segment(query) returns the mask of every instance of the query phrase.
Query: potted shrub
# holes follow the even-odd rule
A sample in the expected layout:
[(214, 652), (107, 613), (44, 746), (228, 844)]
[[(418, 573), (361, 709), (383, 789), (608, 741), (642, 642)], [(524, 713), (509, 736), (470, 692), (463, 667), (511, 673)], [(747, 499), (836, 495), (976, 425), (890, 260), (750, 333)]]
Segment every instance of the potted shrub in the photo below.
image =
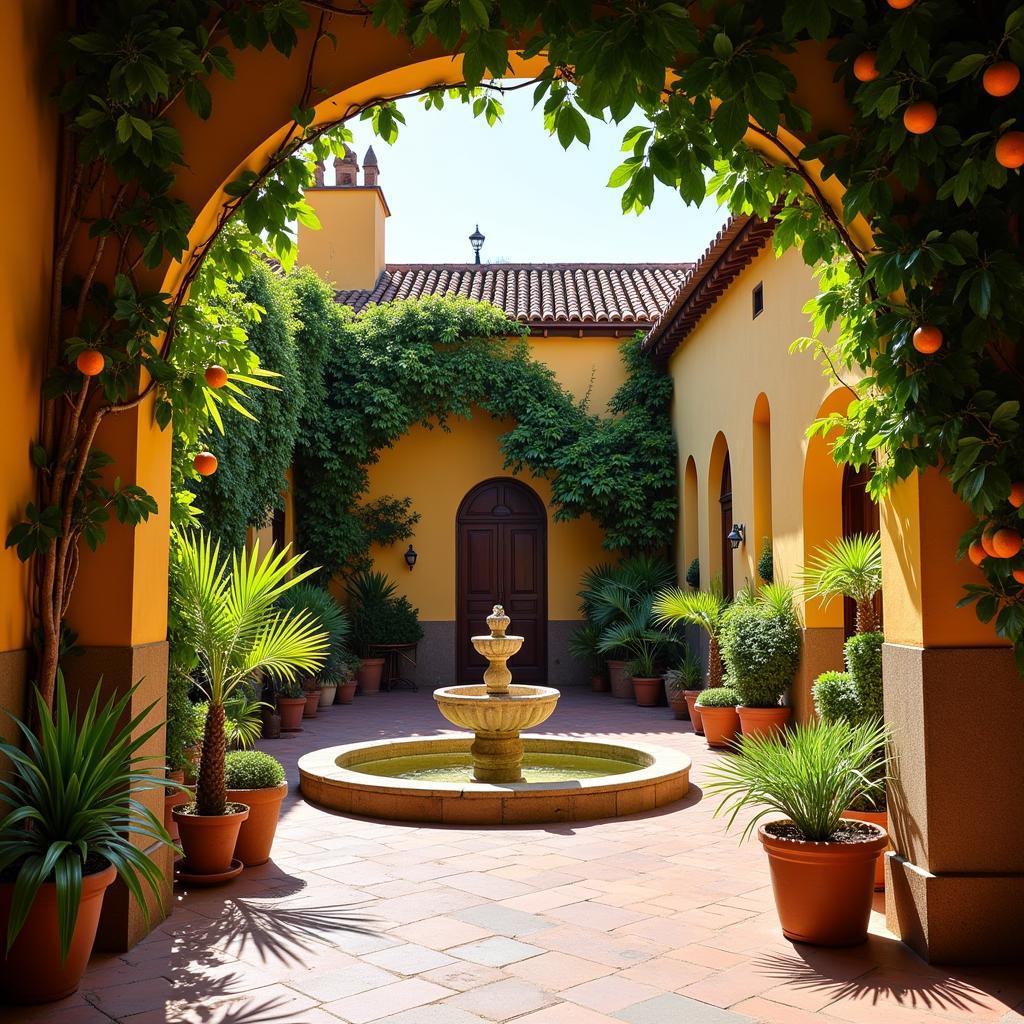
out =
[(209, 707), (205, 724), (195, 802), (173, 811), (185, 855), (180, 872), (197, 882), (210, 884), (235, 874), (242, 866), (231, 863), (239, 830), (250, 810), (245, 804), (228, 802), (224, 774), (225, 752), (225, 703), (237, 689), (258, 672), (293, 681), (299, 672), (314, 672), (322, 665), (328, 646), (328, 635), (306, 610), (289, 611), (275, 606), (282, 594), (308, 577), (313, 570), (294, 574), (302, 555), (288, 558), (288, 548), (261, 556), (258, 543), (248, 552), (241, 550), (222, 558), (219, 545), (201, 532), (180, 537), (175, 546), (175, 557), (180, 559), (181, 585), (177, 599), (189, 641), (199, 656)]
[(704, 630), (708, 638), (708, 655), (707, 686), (711, 688), (721, 686), (724, 672), (719, 643), (719, 639), (724, 614), (728, 604), (717, 588), (711, 590), (687, 592), (679, 588), (667, 588), (658, 593), (654, 607), (658, 621), (666, 624), (675, 625), (680, 623), (697, 626)]
[(305, 692), (301, 683), (296, 679), (281, 679), (276, 684), (276, 707), (281, 720), (281, 732), (295, 732), (302, 731), (301, 723), (306, 707), (306, 701)]
[(739, 733), (740, 723), (736, 707), (738, 700), (736, 693), (727, 684), (702, 690), (695, 701), (695, 709), (699, 712), (703, 730), (708, 746), (714, 748), (725, 748), (733, 745)]
[(177, 827), (173, 819), (173, 809), (190, 801), (190, 794), (184, 786), (186, 772), (193, 774), (192, 750), (201, 741), (203, 721), (199, 708), (188, 697), (193, 682), (185, 673), (170, 669), (168, 679), (167, 714), (165, 741), (167, 777), (179, 786), (165, 790), (163, 825), (175, 842), (178, 838)]
[(585, 663), (589, 669), (590, 687), (593, 692), (608, 692), (609, 683), (604, 674), (604, 667), (600, 649), (600, 631), (594, 622), (584, 621), (573, 633), (569, 641), (569, 651), (572, 656)]
[(600, 634), (599, 649), (605, 652), (623, 650), (630, 654), (629, 671), (632, 678), (632, 694), (639, 706), (656, 706), (662, 691), (662, 682), (658, 669), (658, 662), (668, 650), (677, 644), (677, 639), (656, 625), (654, 613), (654, 594), (640, 594), (624, 590), (622, 600), (622, 616)]
[(373, 653), (381, 645), (402, 645), (419, 643), (423, 635), (416, 610), (404, 596), (397, 596), (397, 585), (383, 573), (374, 571), (360, 571), (350, 576), (346, 584), (346, 590), (355, 648), (362, 660), (357, 673), (358, 689), (361, 694), (379, 694), (385, 660)]
[(225, 761), (225, 781), (227, 788), (227, 799), (231, 802), (244, 804), (250, 808), (249, 816), (242, 824), (235, 846), (234, 855), (246, 868), (265, 863), (269, 858), (283, 800), (288, 790), (284, 769), (280, 762), (268, 754), (254, 750), (229, 752)]
[(352, 704), (358, 683), (356, 675), (361, 660), (358, 656), (346, 651), (341, 657), (338, 664), (338, 684), (336, 698), (337, 704)]
[(315, 717), (318, 708), (332, 705), (336, 694), (339, 659), (344, 649), (344, 642), (350, 631), (350, 624), (347, 616), (327, 590), (309, 583), (304, 583), (289, 589), (278, 601), (278, 607), (294, 611), (306, 610), (329, 636), (329, 645), (323, 666), (318, 675), (309, 677), (303, 680), (306, 702), (304, 717)]
[(757, 563), (757, 573), (760, 579), (766, 584), (770, 584), (774, 583), (774, 561), (772, 543), (766, 535), (763, 539)]
[(0, 985), (5, 1003), (41, 1003), (63, 998), (77, 989), (91, 953), (106, 890), (118, 875), (147, 915), (143, 884), (157, 894), (163, 882), (160, 870), (141, 848), (173, 842), (159, 820), (137, 798), (140, 793), (169, 785), (156, 768), (151, 775), (141, 752), (163, 725), (141, 729), (153, 705), (133, 718), (130, 710), (134, 690), (100, 704), (98, 684), (86, 708), (69, 707), (63, 676), (58, 675), (53, 714), (37, 693), (35, 703), (38, 731), (15, 719), (23, 737), (23, 748), (0, 741), (0, 751), (10, 768), (2, 785), (3, 801), (12, 809), (0, 822), (0, 921), (5, 939), (0, 966)]
[(779, 584), (769, 584), (762, 589), (755, 598), (735, 602), (725, 615), (721, 631), (721, 649), (727, 669), (729, 684), (738, 697), (738, 712), (742, 732), (746, 735), (784, 731), (792, 710), (779, 702), (795, 677), (801, 656), (801, 629), (794, 610), (791, 589)]
[[(843, 811), (856, 796), (879, 785), (886, 772), (885, 733), (880, 723), (824, 722), (797, 726), (785, 744), (779, 735), (743, 736), (737, 756), (710, 767), (705, 792), (723, 796), (717, 812), (727, 814), (731, 825), (742, 810), (754, 812), (742, 835), (746, 838), (755, 828), (767, 855), (776, 905), (783, 931), (789, 940), (832, 946), (850, 945), (865, 941), (871, 908), (876, 859), (888, 840), (885, 830), (876, 824), (845, 820)], [(784, 817), (762, 824), (766, 816), (777, 813)]]
[(700, 712), (692, 706), (701, 691), (704, 673), (702, 664), (696, 653), (687, 648), (678, 667), (665, 673), (666, 695), (677, 720), (682, 720), (689, 716), (696, 732), (702, 733), (700, 726)]

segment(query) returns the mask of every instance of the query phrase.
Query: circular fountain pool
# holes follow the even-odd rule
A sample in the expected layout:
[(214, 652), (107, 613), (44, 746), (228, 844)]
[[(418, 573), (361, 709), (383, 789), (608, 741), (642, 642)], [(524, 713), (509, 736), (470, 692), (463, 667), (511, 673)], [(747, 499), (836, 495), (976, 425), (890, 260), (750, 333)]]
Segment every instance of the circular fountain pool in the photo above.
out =
[(690, 761), (683, 753), (650, 746), (524, 735), (523, 775), (526, 781), (499, 784), (474, 782), (470, 735), (430, 739), (413, 738), (338, 746), (309, 753), (299, 760), (301, 791), (311, 801), (340, 811), (383, 819), (440, 823), (511, 824), (590, 820), (644, 812), (682, 798), (687, 793)]

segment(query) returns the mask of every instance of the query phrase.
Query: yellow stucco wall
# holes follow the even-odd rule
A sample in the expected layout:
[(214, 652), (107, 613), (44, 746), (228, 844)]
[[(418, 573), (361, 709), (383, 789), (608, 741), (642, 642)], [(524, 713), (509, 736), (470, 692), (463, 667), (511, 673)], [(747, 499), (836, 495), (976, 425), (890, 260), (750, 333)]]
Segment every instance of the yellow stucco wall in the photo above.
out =
[(306, 190), (306, 199), (315, 210), (321, 225), (320, 230), (307, 228), (300, 224), (298, 228), (298, 245), (302, 264), (312, 266), (322, 278), (340, 289), (372, 289), (385, 264), (385, 220), (388, 215), (382, 191), (377, 188), (345, 188), (326, 187)]

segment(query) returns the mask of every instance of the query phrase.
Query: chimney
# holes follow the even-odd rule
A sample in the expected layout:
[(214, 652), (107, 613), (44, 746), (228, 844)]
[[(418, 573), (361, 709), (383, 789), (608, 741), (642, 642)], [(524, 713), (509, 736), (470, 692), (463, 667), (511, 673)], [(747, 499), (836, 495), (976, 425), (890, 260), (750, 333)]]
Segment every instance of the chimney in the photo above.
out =
[(324, 184), (325, 167), (323, 161), (318, 161), (315, 166), (314, 171), (314, 187), (323, 188), (325, 183)]
[(376, 156), (371, 145), (365, 154), (363, 162), (363, 182), (365, 186), (378, 186), (379, 176), (379, 168)]
[(359, 169), (357, 157), (348, 145), (345, 145), (345, 158), (336, 157), (334, 162), (336, 178), (336, 187), (349, 187), (356, 186)]

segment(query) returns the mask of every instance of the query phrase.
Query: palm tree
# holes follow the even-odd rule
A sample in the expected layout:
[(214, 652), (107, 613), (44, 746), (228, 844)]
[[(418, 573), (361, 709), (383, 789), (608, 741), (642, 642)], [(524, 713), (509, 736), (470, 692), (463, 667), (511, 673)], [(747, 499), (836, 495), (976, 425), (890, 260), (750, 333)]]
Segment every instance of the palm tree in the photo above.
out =
[(882, 560), (879, 533), (869, 533), (840, 538), (817, 549), (797, 577), (801, 584), (801, 591), (806, 598), (818, 598), (824, 608), (836, 597), (846, 596), (856, 603), (856, 632), (861, 633), (878, 631), (879, 625), (874, 600), (882, 586)]
[(600, 635), (599, 650), (607, 654), (625, 650), (629, 652), (633, 660), (632, 671), (641, 678), (652, 678), (655, 674), (657, 662), (661, 654), (678, 643), (677, 638), (657, 626), (654, 611), (654, 595), (649, 594), (641, 597), (626, 608), (623, 618), (608, 626)]
[(654, 610), (658, 621), (668, 624), (683, 623), (700, 627), (706, 632), (709, 640), (708, 687), (716, 687), (722, 685), (724, 671), (719, 648), (719, 636), (727, 603), (723, 595), (717, 590), (701, 591), (684, 591), (679, 587), (662, 590), (655, 599)]
[(214, 545), (208, 534), (200, 532), (178, 536), (174, 553), (179, 569), (178, 611), (183, 625), (183, 638), (197, 653), (203, 677), (200, 681), (209, 700), (196, 791), (196, 813), (200, 815), (224, 815), (227, 801), (224, 774), (225, 748), (225, 702), (242, 683), (261, 671), (274, 678), (295, 679), (298, 670), (314, 672), (324, 663), (330, 637), (308, 610), (294, 612), (274, 607), (281, 595), (317, 570), (311, 570), (289, 577), (303, 556), (288, 557), (288, 547), (277, 553), (273, 547), (261, 558), (258, 542), (249, 553), (243, 550), (221, 557), (219, 543)]

